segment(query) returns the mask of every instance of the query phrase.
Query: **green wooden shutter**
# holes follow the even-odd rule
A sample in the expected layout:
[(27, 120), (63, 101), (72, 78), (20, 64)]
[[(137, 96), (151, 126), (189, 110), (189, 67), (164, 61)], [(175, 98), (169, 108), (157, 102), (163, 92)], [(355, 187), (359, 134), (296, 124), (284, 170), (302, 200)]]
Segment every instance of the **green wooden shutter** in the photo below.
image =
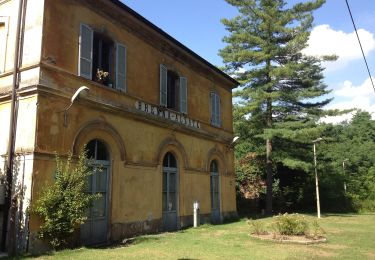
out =
[(221, 120), (220, 109), (221, 111), (220, 104), (220, 98), (218, 94), (214, 92), (211, 92), (210, 96), (210, 100), (211, 118), (211, 124), (215, 126), (221, 126)]
[(79, 56), (78, 75), (86, 78), (91, 80), (92, 78), (92, 69), (93, 47), (93, 31), (88, 25), (82, 24), (80, 26), (79, 47)]
[(116, 47), (116, 89), (126, 92), (126, 60), (127, 59), (126, 46), (123, 45), (117, 42)]
[(168, 71), (167, 67), (162, 64), (160, 64), (160, 105), (166, 107), (167, 105), (167, 75)]
[(220, 106), (220, 98), (218, 94), (215, 94), (216, 98), (215, 102), (216, 110), (215, 108), (216, 114), (216, 126), (221, 126), (221, 121)]
[(216, 109), (215, 102), (215, 93), (211, 92), (210, 95), (210, 112), (211, 116), (210, 121), (211, 119), (211, 124), (214, 125), (215, 123), (215, 113), (216, 115), (215, 110)]
[(180, 85), (179, 83), (180, 89), (180, 112), (186, 114), (187, 114), (187, 79), (184, 77), (180, 77)]

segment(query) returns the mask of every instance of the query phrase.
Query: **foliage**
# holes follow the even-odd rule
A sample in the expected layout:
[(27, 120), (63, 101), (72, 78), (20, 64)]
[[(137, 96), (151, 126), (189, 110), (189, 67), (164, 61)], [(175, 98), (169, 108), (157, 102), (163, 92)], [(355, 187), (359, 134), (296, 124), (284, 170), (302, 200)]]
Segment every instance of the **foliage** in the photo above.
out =
[(86, 155), (86, 151), (83, 150), (79, 155), (78, 160), (74, 166), (72, 154), (69, 155), (65, 163), (56, 154), (56, 162), (55, 179), (53, 184), (48, 184), (42, 191), (32, 209), (32, 212), (41, 217), (43, 223), (40, 228), (38, 235), (40, 239), (47, 241), (54, 249), (58, 249), (67, 245), (69, 239), (79, 226), (85, 222), (86, 218), (86, 211), (91, 205), (92, 201), (99, 196), (86, 193), (87, 179), (91, 174)]
[(327, 209), (333, 209), (337, 205), (341, 205), (346, 204), (346, 210), (367, 211), (375, 212), (375, 122), (368, 112), (358, 111), (354, 116), (350, 122), (345, 122), (331, 128), (324, 133), (331, 141), (320, 145), (318, 151), (318, 158), (320, 166), (318, 170), (321, 174), (322, 199), (326, 202), (322, 205)]
[(252, 234), (259, 235), (263, 235), (268, 234), (264, 223), (260, 221), (254, 220), (252, 220), (247, 222), (250, 226), (251, 228), (250, 233)]
[(324, 229), (319, 225), (317, 220), (314, 220), (310, 226), (310, 230), (307, 236), (312, 238), (314, 239), (318, 239), (322, 237), (324, 237), (325, 233), (326, 233)]
[(321, 61), (327, 58), (306, 56), (302, 51), (306, 47), (313, 21), (312, 12), (323, 5), (324, 0), (310, 1), (296, 4), (288, 8), (284, 0), (227, 0), (228, 3), (238, 8), (240, 14), (232, 19), (222, 19), (223, 23), (230, 34), (223, 39), (228, 45), (219, 52), (224, 60), (227, 72), (236, 75), (242, 86), (235, 94), (239, 99), (234, 112), (236, 134), (242, 134), (241, 139), (244, 144), (239, 149), (251, 151), (264, 158), (264, 163), (260, 168), (264, 167), (266, 171), (267, 195), (267, 212), (272, 213), (272, 194), (273, 174), (278, 163), (287, 167), (307, 172), (311, 170), (311, 164), (310, 153), (305, 151), (311, 147), (311, 141), (320, 135), (325, 126), (318, 126), (317, 121), (324, 115), (337, 113), (337, 111), (327, 111), (322, 108), (329, 103), (332, 99), (322, 97), (330, 92), (323, 81)]
[(290, 214), (284, 213), (286, 214), (275, 216), (273, 219), (272, 228), (276, 234), (281, 235), (289, 235), (287, 236), (296, 235), (308, 235), (309, 227), (308, 221), (302, 216), (298, 214)]

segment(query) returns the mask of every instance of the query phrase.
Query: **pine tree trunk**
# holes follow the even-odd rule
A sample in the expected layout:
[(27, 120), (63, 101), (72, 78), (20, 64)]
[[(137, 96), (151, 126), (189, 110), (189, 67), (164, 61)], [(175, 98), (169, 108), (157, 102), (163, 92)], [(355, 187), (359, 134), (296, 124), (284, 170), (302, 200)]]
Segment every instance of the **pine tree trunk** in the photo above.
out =
[[(266, 192), (266, 214), (269, 216), (273, 215), (272, 214), (272, 202), (273, 198), (272, 191), (273, 178), (272, 161), (272, 141), (269, 137), (266, 140)], [(271, 128), (272, 126), (272, 102), (269, 98), (267, 101), (267, 128)]]
[(272, 150), (272, 143), (271, 139), (267, 139), (266, 142), (266, 175), (267, 173), (266, 180), (266, 213), (268, 216), (272, 215), (272, 201), (273, 197), (272, 192), (272, 185), (273, 181), (272, 164), (271, 156)]
[[(272, 197), (273, 199), (272, 190), (273, 177), (272, 166), (272, 141), (269, 137), (266, 140), (266, 215), (271, 216), (272, 214)], [(272, 128), (272, 111), (273, 109), (272, 104), (272, 100), (271, 98), (267, 98), (266, 117), (266, 121), (267, 127), (268, 129)], [(267, 59), (266, 66), (268, 71), (267, 76), (267, 82), (271, 81), (270, 73), (271, 61)], [(270, 93), (272, 92), (272, 88), (269, 88), (268, 91)]]

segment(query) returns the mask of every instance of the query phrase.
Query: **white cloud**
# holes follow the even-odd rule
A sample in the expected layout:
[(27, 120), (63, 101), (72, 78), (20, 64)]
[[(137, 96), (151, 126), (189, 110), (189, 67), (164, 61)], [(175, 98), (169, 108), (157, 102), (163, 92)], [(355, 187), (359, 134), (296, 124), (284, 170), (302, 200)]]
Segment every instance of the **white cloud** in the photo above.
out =
[[(353, 97), (351, 98), (358, 97), (367, 97), (370, 95), (375, 95), (374, 90), (372, 86), (370, 78), (367, 78), (362, 84), (358, 86), (354, 86), (351, 81), (343, 81), (345, 82), (341, 84), (341, 87), (334, 91), (335, 96), (346, 97)], [(372, 77), (372, 79), (375, 83), (375, 78)]]
[[(326, 108), (329, 109), (338, 109), (342, 110), (349, 109), (358, 109), (366, 111), (372, 114), (373, 119), (375, 119), (375, 102), (374, 104), (375, 97), (375, 93), (371, 83), (370, 78), (367, 78), (361, 85), (357, 86), (353, 85), (353, 83), (349, 81), (345, 81), (334, 91), (335, 99), (339, 101), (333, 103)], [(324, 122), (331, 123), (337, 123), (341, 122), (345, 120), (349, 120), (353, 117), (353, 113), (348, 113), (350, 114), (334, 117), (327, 117), (321, 120)], [(373, 80), (375, 81), (374, 77)]]
[[(325, 55), (330, 55), (334, 54), (340, 57), (334, 62), (329, 62), (323, 65), (330, 71), (336, 70), (346, 66), (350, 61), (362, 58), (362, 54), (359, 45), (355, 32), (350, 33), (346, 33), (340, 30), (336, 31), (326, 24), (317, 26), (312, 30), (308, 43), (308, 47), (303, 52), (308, 55), (320, 56)], [(365, 55), (375, 49), (375, 39), (373, 34), (363, 29), (359, 29), (358, 32)]]

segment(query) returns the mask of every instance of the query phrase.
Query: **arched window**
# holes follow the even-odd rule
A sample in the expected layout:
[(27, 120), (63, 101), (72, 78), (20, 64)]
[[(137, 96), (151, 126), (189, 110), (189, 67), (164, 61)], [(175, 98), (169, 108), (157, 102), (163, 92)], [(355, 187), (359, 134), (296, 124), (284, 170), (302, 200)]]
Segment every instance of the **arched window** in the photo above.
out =
[(109, 154), (106, 147), (104, 143), (97, 139), (93, 139), (95, 140), (91, 140), (86, 146), (87, 152), (87, 157), (90, 159), (102, 161), (108, 161), (109, 159)]
[(177, 162), (173, 154), (171, 153), (167, 153), (164, 158), (163, 163), (163, 167), (173, 168), (177, 168)]
[(220, 221), (220, 184), (219, 169), (218, 164), (216, 160), (213, 160), (210, 165), (210, 185), (211, 205), (211, 218), (213, 223), (219, 223)]
[(163, 173), (162, 200), (163, 224), (164, 230), (169, 231), (176, 230), (177, 228), (178, 196), (178, 174), (177, 161), (175, 157), (172, 153), (167, 153), (163, 160), (163, 170), (162, 175)]
[(100, 197), (94, 201), (92, 205), (87, 211), (87, 220), (81, 227), (81, 238), (84, 245), (100, 244), (101, 243), (107, 242), (108, 211), (109, 181), (110, 168), (109, 153), (105, 144), (101, 140), (93, 139), (86, 146), (87, 152), (87, 156), (90, 160), (90, 164), (89, 167), (93, 174), (87, 176), (87, 193), (100, 194)]

